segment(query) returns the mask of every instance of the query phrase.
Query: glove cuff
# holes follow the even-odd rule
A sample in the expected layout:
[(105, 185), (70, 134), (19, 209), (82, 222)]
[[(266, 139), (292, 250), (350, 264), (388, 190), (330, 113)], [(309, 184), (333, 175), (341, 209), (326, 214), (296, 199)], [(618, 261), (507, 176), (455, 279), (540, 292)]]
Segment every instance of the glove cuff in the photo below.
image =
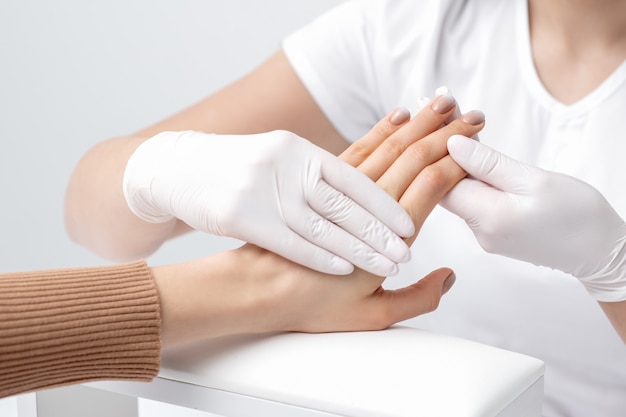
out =
[(579, 278), (591, 296), (596, 300), (602, 302), (618, 302), (626, 300), (626, 236), (624, 236), (616, 244), (611, 254), (611, 261), (601, 270), (588, 277)]
[(162, 170), (167, 163), (167, 156), (173, 154), (179, 132), (163, 132), (142, 143), (135, 151), (128, 160), (123, 177), (123, 193), (129, 209), (139, 218), (149, 223), (164, 223), (175, 218), (172, 214), (162, 209), (153, 197), (152, 186), (156, 174)]

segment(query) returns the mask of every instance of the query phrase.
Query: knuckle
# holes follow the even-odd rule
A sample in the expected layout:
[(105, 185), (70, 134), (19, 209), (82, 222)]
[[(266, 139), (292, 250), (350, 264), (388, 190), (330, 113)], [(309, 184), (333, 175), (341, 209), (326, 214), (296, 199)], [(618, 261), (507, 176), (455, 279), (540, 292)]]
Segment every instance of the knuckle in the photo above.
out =
[(287, 141), (291, 141), (295, 140), (296, 136), (292, 132), (285, 130), (281, 129), (277, 129), (272, 132), (273, 136), (278, 139), (281, 140)]
[(311, 236), (317, 239), (323, 239), (328, 238), (331, 234), (331, 228), (329, 222), (325, 219), (320, 217), (314, 216), (309, 216), (307, 227), (311, 234)]
[(374, 134), (378, 137), (387, 138), (393, 131), (389, 123), (385, 120), (385, 121), (381, 123), (377, 123), (372, 129)]
[(327, 185), (318, 182), (317, 186), (314, 189), (311, 197), (321, 214), (336, 223), (342, 223), (346, 222), (350, 219), (356, 204), (344, 194)]
[(370, 155), (372, 151), (371, 147), (361, 141), (357, 141), (350, 146), (348, 150), (349, 155), (359, 160), (362, 160), (366, 158)]
[(387, 139), (382, 145), (382, 149), (388, 154), (396, 158), (404, 152), (405, 148), (404, 144), (398, 140), (394, 138)]
[(428, 164), (433, 158), (430, 151), (429, 147), (420, 142), (417, 142), (412, 145), (408, 147), (404, 153), (406, 155), (418, 164), (423, 165)]
[(379, 240), (387, 241), (393, 237), (385, 225), (375, 219), (371, 219), (364, 222), (363, 223), (359, 232), (359, 234), (365, 242), (373, 242)]
[(275, 147), (280, 148), (293, 148), (301, 145), (302, 139), (298, 136), (286, 130), (275, 130), (270, 133)]
[(425, 182), (429, 189), (436, 191), (446, 190), (452, 185), (449, 177), (446, 170), (436, 164), (432, 164), (424, 168), (420, 174), (420, 177), (423, 182)]
[(370, 270), (376, 265), (375, 254), (367, 245), (360, 241), (356, 239), (352, 239), (350, 245), (348, 245), (351, 258), (357, 260), (361, 268)]
[(491, 253), (492, 254), (496, 253), (497, 247), (500, 246), (496, 244), (493, 239), (489, 238), (489, 234), (484, 234), (479, 238), (479, 242), (481, 246), (487, 253)]
[(526, 176), (529, 178), (529, 182), (528, 186), (530, 194), (540, 193), (544, 190), (556, 189), (561, 185), (557, 184), (554, 184), (554, 177), (547, 175), (540, 175), (543, 173), (531, 170), (529, 175)]
[(496, 221), (484, 221), (480, 223), (480, 228), (476, 234), (477, 239), (482, 248), (489, 253), (497, 253), (501, 251), (503, 247), (508, 246), (507, 242), (513, 239), (513, 233), (510, 229), (508, 222)]
[(331, 218), (333, 222), (338, 223), (344, 223), (348, 221), (351, 217), (354, 206), (350, 199), (342, 195), (338, 195), (326, 201), (325, 208), (329, 218)]

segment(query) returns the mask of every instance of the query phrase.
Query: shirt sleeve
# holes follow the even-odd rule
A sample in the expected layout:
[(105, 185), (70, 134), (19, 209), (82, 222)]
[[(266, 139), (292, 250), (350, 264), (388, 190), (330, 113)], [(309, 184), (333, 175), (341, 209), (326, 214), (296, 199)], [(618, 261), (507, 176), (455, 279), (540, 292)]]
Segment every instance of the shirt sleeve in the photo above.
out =
[(407, 89), (411, 89), (409, 96), (413, 96), (416, 76), (424, 77), (424, 71), (433, 66), (432, 60), (421, 57), (430, 56), (437, 45), (437, 29), (440, 17), (446, 8), (447, 0), (440, 4), (440, 0), (353, 0), (335, 7), (306, 26), (285, 38), (282, 47), (290, 63), (314, 99), (330, 121), (347, 140), (354, 141), (370, 130), (375, 123), (396, 106), (403, 105), (413, 109), (418, 103), (406, 103)]
[(375, 97), (376, 95), (371, 52), (369, 45), (373, 28), (367, 22), (366, 7), (372, 3), (368, 1), (353, 1), (342, 4), (321, 16), (308, 25), (287, 37), (283, 42), (283, 49), (289, 61), (310, 93), (333, 124), (346, 139), (353, 140), (361, 136), (363, 125), (371, 127), (371, 119), (375, 120), (379, 113)]
[(134, 263), (107, 267), (68, 269), (7, 274), (0, 274), (0, 397), (65, 385), (97, 380), (125, 380), (148, 381), (157, 376), (160, 365), (160, 314), (157, 290), (148, 266), (142, 260)]

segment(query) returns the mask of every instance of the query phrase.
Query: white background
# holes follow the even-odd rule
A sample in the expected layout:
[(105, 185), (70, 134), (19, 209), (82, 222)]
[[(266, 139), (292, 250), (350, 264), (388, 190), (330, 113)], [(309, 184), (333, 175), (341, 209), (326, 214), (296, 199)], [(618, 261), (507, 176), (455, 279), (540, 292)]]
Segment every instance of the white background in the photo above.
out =
[[(73, 0), (1, 0), (0, 8), (0, 272), (109, 264), (70, 241), (64, 231), (62, 209), (64, 191), (72, 169), (83, 154), (97, 142), (118, 135), (128, 134), (171, 114), (208, 95), (252, 69), (280, 47), (281, 38), (341, 0), (176, 0), (111, 0), (104, 2)], [(195, 234), (167, 244), (148, 261), (159, 264), (196, 258), (232, 245), (232, 242)], [(0, 400), (0, 416), (13, 415), (13, 399)]]

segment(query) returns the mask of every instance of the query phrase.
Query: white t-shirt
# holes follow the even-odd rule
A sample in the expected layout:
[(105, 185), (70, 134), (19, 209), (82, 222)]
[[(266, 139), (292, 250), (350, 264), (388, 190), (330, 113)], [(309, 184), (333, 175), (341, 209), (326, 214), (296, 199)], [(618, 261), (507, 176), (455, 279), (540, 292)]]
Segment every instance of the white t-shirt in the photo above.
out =
[[(523, 162), (576, 176), (598, 188), (620, 214), (626, 219), (626, 61), (597, 89), (575, 104), (564, 106), (548, 94), (536, 74), (530, 51), (526, 0), (476, 0), (365, 0), (346, 2), (286, 39), (283, 48), (297, 73), (329, 119), (346, 138), (355, 141), (389, 111), (401, 104), (414, 110), (420, 97), (432, 96), (437, 86), (448, 85), (464, 110), (477, 109), (485, 111), (487, 123), (480, 135), (481, 141)], [(409, 321), (410, 325), (455, 335), (537, 357), (546, 361), (544, 416), (617, 417), (626, 416), (626, 348), (598, 306), (574, 277), (555, 271), (483, 252), (465, 222), (439, 207), (430, 215), (413, 247), (413, 262), (402, 267), (400, 276), (388, 280), (388, 287), (405, 286), (441, 266), (453, 267), (458, 277), (455, 286), (443, 299), (437, 311)]]

